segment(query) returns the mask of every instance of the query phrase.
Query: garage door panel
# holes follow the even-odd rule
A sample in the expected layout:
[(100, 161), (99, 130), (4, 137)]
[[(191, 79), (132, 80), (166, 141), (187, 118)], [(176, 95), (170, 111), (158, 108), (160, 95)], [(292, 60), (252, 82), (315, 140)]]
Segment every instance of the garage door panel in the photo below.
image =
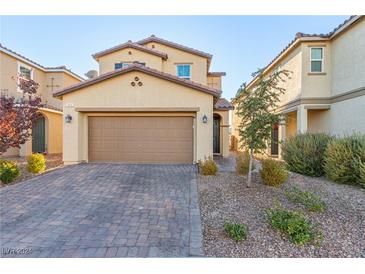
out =
[(110, 162), (160, 163), (191, 163), (193, 160), (193, 117), (129, 117), (121, 116), (119, 117), (89, 117), (89, 161)]

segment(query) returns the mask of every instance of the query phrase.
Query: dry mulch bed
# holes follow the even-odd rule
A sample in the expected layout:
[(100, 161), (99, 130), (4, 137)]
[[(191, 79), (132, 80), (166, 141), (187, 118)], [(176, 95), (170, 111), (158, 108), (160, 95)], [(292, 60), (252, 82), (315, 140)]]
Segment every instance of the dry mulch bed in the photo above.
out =
[[(275, 188), (263, 185), (260, 180), (258, 173), (253, 173), (253, 184), (251, 188), (247, 188), (245, 184), (245, 178), (237, 176), (234, 172), (223, 172), (213, 176), (199, 176), (198, 183), (200, 206), (203, 230), (205, 256), (222, 257), (358, 257), (365, 256), (365, 190), (355, 187), (335, 183), (322, 178), (313, 178), (294, 173), (290, 174), (288, 181), (279, 188)], [(318, 224), (323, 234), (324, 239), (320, 245), (308, 244), (301, 246), (291, 243), (288, 238), (271, 228), (266, 219), (265, 209), (275, 206), (278, 201), (285, 208), (301, 211), (314, 223)], [(311, 191), (320, 196), (327, 206), (326, 212), (321, 213), (312, 213), (289, 201), (284, 194), (284, 190), (291, 186), (295, 186), (307, 191)], [(223, 225), (225, 221), (239, 222), (247, 225), (249, 229), (248, 237), (245, 241), (237, 243), (226, 236), (223, 230)]]
[[(19, 167), (21, 172), (20, 176), (16, 178), (13, 182), (8, 184), (4, 184), (0, 182), (0, 187), (3, 187), (18, 183), (19, 182), (30, 179), (40, 174), (34, 174), (27, 171), (27, 162), (26, 157), (9, 157), (7, 158), (1, 158), (1, 159), (13, 161), (17, 163)], [(45, 155), (46, 161), (46, 170), (45, 172), (52, 170), (63, 165), (62, 156), (62, 154), (51, 154), (49, 155)]]

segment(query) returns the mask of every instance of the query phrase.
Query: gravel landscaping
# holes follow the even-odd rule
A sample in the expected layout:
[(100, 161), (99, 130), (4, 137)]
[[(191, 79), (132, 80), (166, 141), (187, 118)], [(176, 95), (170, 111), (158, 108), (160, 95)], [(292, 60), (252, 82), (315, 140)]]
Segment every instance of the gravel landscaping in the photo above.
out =
[[(290, 173), (288, 180), (280, 188), (276, 188), (263, 185), (257, 172), (253, 173), (253, 183), (251, 188), (247, 188), (245, 184), (245, 178), (237, 176), (233, 171), (233, 169), (223, 165), (220, 172), (215, 176), (199, 176), (198, 181), (199, 199), (203, 231), (205, 255), (215, 257), (365, 257), (365, 190), (355, 187), (335, 183), (322, 178), (313, 178), (294, 173)], [(288, 209), (300, 211), (315, 224), (317, 224), (323, 235), (322, 244), (308, 244), (301, 246), (296, 245), (290, 242), (287, 236), (276, 231), (268, 224), (265, 213), (265, 209), (274, 207), (278, 203)], [(310, 191), (321, 197), (328, 207), (324, 213), (309, 212), (299, 205), (289, 201), (284, 195), (285, 189), (295, 186), (305, 191)], [(238, 244), (226, 236), (223, 229), (225, 221), (242, 223), (248, 226), (248, 238)], [(232, 167), (232, 158), (229, 163)]]
[[(26, 157), (5, 157), (0, 159), (8, 160), (16, 162), (20, 169), (21, 174), (12, 183), (4, 184), (0, 181), (0, 187), (3, 187), (11, 185), (22, 181), (27, 180), (39, 175), (40, 174), (34, 174), (27, 171), (27, 161)], [(46, 161), (46, 172), (54, 169), (63, 165), (62, 156), (62, 154), (52, 154), (48, 155), (45, 155)]]

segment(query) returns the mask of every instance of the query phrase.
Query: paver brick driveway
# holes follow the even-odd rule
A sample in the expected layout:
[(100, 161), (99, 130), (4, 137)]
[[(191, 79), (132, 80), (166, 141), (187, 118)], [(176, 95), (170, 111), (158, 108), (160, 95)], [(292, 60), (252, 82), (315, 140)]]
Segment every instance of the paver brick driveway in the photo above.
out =
[[(202, 239), (196, 182), (196, 168), (192, 165), (134, 165), (112, 164), (81, 164), (70, 166), (39, 176), (27, 181), (0, 189), (1, 257), (157, 257), (202, 256)], [(27, 251), (21, 248), (31, 249), (31, 254)]]

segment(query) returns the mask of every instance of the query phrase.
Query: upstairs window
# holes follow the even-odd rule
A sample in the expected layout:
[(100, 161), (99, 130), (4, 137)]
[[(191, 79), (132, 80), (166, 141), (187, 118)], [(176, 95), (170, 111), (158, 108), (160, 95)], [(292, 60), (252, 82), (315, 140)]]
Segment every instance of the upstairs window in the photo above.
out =
[(122, 63), (115, 63), (115, 69), (121, 69), (129, 66), (129, 63), (124, 63), (120, 62)]
[[(33, 71), (32, 67), (29, 66), (25, 64), (19, 62), (18, 65), (18, 72), (19, 78), (20, 78), (24, 80), (32, 80), (33, 78)], [(19, 85), (20, 83), (19, 81), (20, 79), (17, 80), (17, 85), (18, 85), (16, 90), (21, 93), (24, 92), (20, 89)]]
[(323, 53), (324, 49), (322, 48), (313, 48), (315, 47), (311, 48), (311, 60), (310, 58), (311, 64), (311, 72), (316, 73), (323, 72)]
[(191, 66), (188, 64), (181, 64), (177, 65), (177, 76), (184, 79), (190, 80), (191, 78)]
[(28, 67), (22, 66), (24, 65), (19, 65), (19, 73), (21, 78), (29, 80), (32, 79), (32, 70)]

